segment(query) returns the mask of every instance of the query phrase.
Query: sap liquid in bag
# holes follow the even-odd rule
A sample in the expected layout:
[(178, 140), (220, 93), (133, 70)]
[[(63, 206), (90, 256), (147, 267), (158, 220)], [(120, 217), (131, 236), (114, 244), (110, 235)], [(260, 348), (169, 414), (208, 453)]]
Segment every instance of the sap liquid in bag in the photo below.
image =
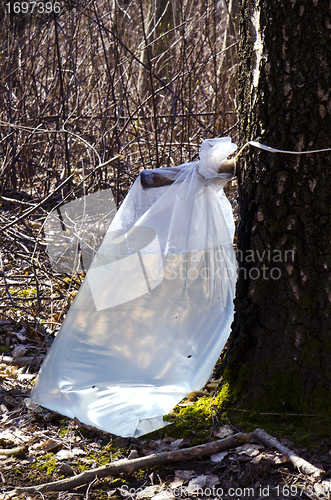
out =
[(233, 316), (233, 302), (236, 278), (236, 261), (232, 243), (234, 228), (231, 206), (222, 190), (230, 176), (217, 173), (221, 164), (236, 148), (229, 138), (204, 140), (200, 152), (200, 161), (187, 163), (178, 167), (151, 170), (152, 175), (165, 178), (168, 185), (143, 190), (140, 177), (136, 180), (112, 222), (70, 310), (42, 366), (32, 392), (32, 401), (69, 417), (76, 417), (82, 422), (120, 436), (139, 436), (164, 426), (163, 416), (191, 391), (200, 390), (207, 381), (228, 337)]

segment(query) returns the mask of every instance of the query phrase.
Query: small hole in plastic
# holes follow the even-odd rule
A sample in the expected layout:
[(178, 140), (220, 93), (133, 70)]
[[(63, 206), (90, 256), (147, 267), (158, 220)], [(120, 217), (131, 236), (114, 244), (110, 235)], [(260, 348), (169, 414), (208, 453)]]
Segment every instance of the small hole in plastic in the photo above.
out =
[(95, 389), (96, 387), (97, 386), (92, 386), (92, 389)]
[(192, 356), (193, 355), (188, 355), (187, 358), (191, 358)]

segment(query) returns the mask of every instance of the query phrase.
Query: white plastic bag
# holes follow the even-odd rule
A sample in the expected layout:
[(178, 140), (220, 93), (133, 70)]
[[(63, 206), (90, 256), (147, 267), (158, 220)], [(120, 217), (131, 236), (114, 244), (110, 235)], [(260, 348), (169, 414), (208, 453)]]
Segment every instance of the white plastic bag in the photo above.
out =
[(229, 138), (204, 140), (200, 153), (200, 162), (185, 163), (179, 167), (153, 170), (153, 174), (168, 177), (173, 184), (144, 190), (138, 177), (114, 219), (94, 259), (83, 284), (44, 362), (32, 392), (32, 401), (70, 417), (77, 417), (80, 421), (120, 436), (138, 436), (166, 425), (162, 417), (190, 392), (201, 389), (208, 379), (229, 334), (233, 313), (233, 302), (236, 277), (236, 260), (232, 245), (234, 227), (231, 207), (222, 190), (227, 181), (218, 171), (221, 162), (237, 148)]

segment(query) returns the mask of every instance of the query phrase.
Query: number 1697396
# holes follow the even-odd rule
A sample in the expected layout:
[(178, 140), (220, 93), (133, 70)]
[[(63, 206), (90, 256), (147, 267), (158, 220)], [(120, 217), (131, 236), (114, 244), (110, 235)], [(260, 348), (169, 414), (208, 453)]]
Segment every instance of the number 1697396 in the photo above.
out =
[(61, 7), (60, 2), (54, 1), (56, 2), (46, 1), (48, 2), (38, 1), (24, 1), (22, 2), (6, 3), (7, 13), (21, 14), (19, 13), (26, 14), (30, 13), (33, 14), (49, 14), (53, 12), (58, 15), (61, 11)]

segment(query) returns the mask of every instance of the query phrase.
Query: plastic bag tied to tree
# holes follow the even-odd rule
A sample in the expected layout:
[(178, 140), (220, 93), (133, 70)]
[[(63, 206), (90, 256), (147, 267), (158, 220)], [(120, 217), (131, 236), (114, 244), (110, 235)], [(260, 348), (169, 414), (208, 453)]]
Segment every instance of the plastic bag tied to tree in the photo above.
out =
[(200, 161), (187, 163), (180, 166), (153, 170), (153, 174), (165, 176), (173, 183), (156, 188), (143, 189), (139, 177), (127, 195), (109, 228), (70, 310), (41, 368), (32, 392), (32, 400), (42, 406), (119, 436), (139, 436), (167, 425), (162, 417), (191, 391), (200, 390), (208, 380), (228, 337), (233, 316), (233, 302), (236, 278), (236, 260), (232, 244), (234, 225), (231, 206), (222, 189), (231, 176), (217, 173), (221, 164), (236, 148), (229, 138), (204, 140), (200, 150)]

